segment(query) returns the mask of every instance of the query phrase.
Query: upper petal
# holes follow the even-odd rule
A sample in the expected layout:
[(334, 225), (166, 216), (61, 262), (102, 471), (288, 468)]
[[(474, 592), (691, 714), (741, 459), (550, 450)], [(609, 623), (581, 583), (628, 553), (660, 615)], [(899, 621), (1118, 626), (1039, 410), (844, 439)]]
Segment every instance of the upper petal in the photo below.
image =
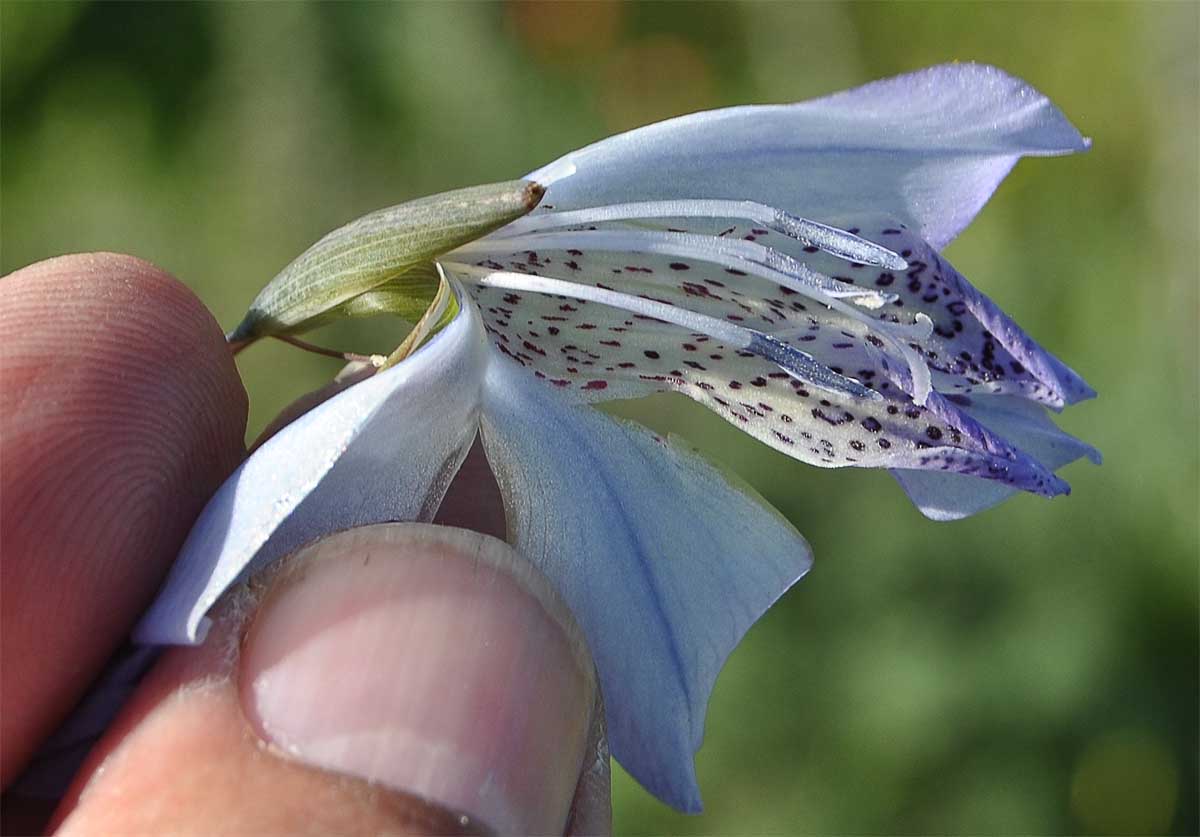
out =
[(476, 308), (468, 303), (457, 318), (407, 361), (348, 389), (315, 408), (272, 437), (231, 476), (210, 501), (193, 528), (161, 592), (135, 630), (135, 640), (144, 643), (192, 643), (202, 640), (206, 624), (205, 614), (227, 588), (254, 569), (314, 539), (342, 529), (376, 522), (430, 520), (476, 434), (480, 391), (488, 352)]
[(692, 756), (701, 743), (705, 710), (713, 684), (726, 658), (748, 628), (811, 565), (808, 545), (784, 519), (697, 457), (636, 426), (618, 422), (586, 406), (570, 405), (560, 394), (501, 357), (488, 369), (482, 430), (488, 456), (504, 494), (513, 544), (545, 573), (570, 606), (585, 633), (598, 670), (606, 708), (607, 732), (613, 756), (650, 791), (679, 809), (700, 810)]
[[(967, 225), (1022, 155), (1054, 155), (1086, 150), (1088, 143), (1044, 94), (993, 66), (951, 63), (884, 80), (815, 100), (790, 105), (746, 106), (703, 112), (661, 122), (596, 142), (530, 174), (529, 179), (552, 181), (543, 203), (562, 210), (627, 201), (685, 197), (753, 200), (833, 223), (870, 211), (900, 219), (940, 250)], [(573, 166), (574, 175), (553, 179)]]

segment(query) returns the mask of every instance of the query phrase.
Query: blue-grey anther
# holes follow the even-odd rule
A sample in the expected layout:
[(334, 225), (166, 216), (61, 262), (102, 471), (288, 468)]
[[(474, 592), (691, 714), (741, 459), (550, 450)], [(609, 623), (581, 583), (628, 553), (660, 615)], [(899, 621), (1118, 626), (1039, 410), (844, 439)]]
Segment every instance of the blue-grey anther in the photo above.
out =
[(769, 226), (776, 231), (805, 242), (826, 252), (857, 263), (880, 266), (893, 270), (906, 270), (909, 263), (895, 252), (847, 231), (795, 216), (777, 209)]
[(857, 381), (837, 373), (805, 352), (763, 333), (755, 333), (746, 349), (774, 363), (794, 377), (823, 389), (875, 401), (882, 400), (881, 394)]

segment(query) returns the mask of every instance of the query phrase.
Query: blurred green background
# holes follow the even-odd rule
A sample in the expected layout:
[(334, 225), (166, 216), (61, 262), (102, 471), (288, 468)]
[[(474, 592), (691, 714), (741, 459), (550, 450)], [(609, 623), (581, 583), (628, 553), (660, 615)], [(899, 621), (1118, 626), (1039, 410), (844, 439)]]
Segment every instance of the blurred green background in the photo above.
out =
[[(621, 411), (688, 437), (735, 467), (808, 536), (818, 557), (815, 571), (755, 628), (724, 671), (712, 702), (699, 768), (707, 813), (694, 818), (676, 815), (620, 774), (615, 782), (615, 825), (623, 833), (1197, 833), (1198, 549), (1197, 235), (1200, 13), (1196, 4), (790, 4), (786, 3), (297, 5), (18, 3), (2, 6), (2, 271), (63, 252), (102, 249), (140, 254), (186, 280), (230, 328), (265, 281), (322, 233), (371, 209), (444, 189), (514, 177), (595, 138), (674, 114), (737, 103), (799, 100), (948, 59), (992, 62), (1032, 82), (1054, 99), (1096, 145), (1086, 156), (1023, 162), (948, 256), (1036, 337), (1086, 376), (1102, 395), (1062, 416), (1062, 425), (1104, 450), (1105, 466), (1071, 465), (1072, 498), (1049, 501), (1023, 496), (970, 521), (938, 525), (922, 519), (883, 472), (814, 470), (773, 453), (681, 398), (621, 406)], [(252, 434), (285, 402), (329, 377), (337, 364), (272, 344), (247, 352), (241, 363), (252, 400)]]

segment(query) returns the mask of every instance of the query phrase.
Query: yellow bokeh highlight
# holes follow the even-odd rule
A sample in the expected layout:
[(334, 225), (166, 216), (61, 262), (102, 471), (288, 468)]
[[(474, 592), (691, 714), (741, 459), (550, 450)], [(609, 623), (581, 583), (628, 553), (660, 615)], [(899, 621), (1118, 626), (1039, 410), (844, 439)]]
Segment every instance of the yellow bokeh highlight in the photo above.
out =
[(509, 22), (524, 45), (541, 62), (570, 66), (589, 60), (613, 47), (620, 33), (624, 10), (623, 4), (617, 0), (585, 0), (581, 2), (559, 2), (555, 0), (514, 0), (506, 6)]
[(670, 117), (703, 110), (714, 105), (713, 76), (708, 61), (692, 43), (677, 35), (661, 35), (648, 37), (625, 46), (612, 55), (607, 65), (600, 94), (600, 107), (608, 128), (614, 132), (626, 130)]

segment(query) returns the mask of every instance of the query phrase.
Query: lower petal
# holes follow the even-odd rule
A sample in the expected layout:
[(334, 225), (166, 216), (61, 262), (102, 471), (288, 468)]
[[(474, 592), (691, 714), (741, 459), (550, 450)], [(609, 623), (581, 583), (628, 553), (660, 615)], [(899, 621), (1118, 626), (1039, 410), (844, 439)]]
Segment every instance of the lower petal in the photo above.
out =
[(811, 555), (806, 542), (784, 519), (698, 457), (638, 427), (616, 421), (588, 407), (574, 405), (515, 365), (500, 359), (488, 368), (482, 425), (487, 453), (502, 489), (513, 543), (550, 578), (580, 621), (596, 663), (605, 701), (611, 752), (647, 789), (676, 808), (694, 812), (701, 807), (692, 758), (701, 744), (705, 710), (713, 684), (728, 654), (758, 617), (810, 567)]
[[(1015, 396), (984, 396), (961, 397), (968, 404), (960, 409), (992, 431), (999, 434), (1023, 452), (1051, 470), (1055, 470), (1084, 456), (1098, 465), (1102, 457), (1096, 449), (1058, 429), (1042, 407)], [(996, 505), (1016, 493), (1016, 489), (1002, 483), (959, 474), (894, 468), (892, 473), (921, 512), (931, 519), (942, 521), (961, 519)]]
[(223, 485), (201, 513), (158, 597), (135, 630), (134, 639), (143, 644), (188, 644), (202, 641), (207, 625), (206, 613), (226, 589), (253, 570), (317, 538), (346, 528), (385, 521), (430, 520), (476, 434), (480, 388), (488, 350), (475, 306), (466, 304), (458, 318), (406, 362), (351, 387), (302, 416), (267, 441)]

